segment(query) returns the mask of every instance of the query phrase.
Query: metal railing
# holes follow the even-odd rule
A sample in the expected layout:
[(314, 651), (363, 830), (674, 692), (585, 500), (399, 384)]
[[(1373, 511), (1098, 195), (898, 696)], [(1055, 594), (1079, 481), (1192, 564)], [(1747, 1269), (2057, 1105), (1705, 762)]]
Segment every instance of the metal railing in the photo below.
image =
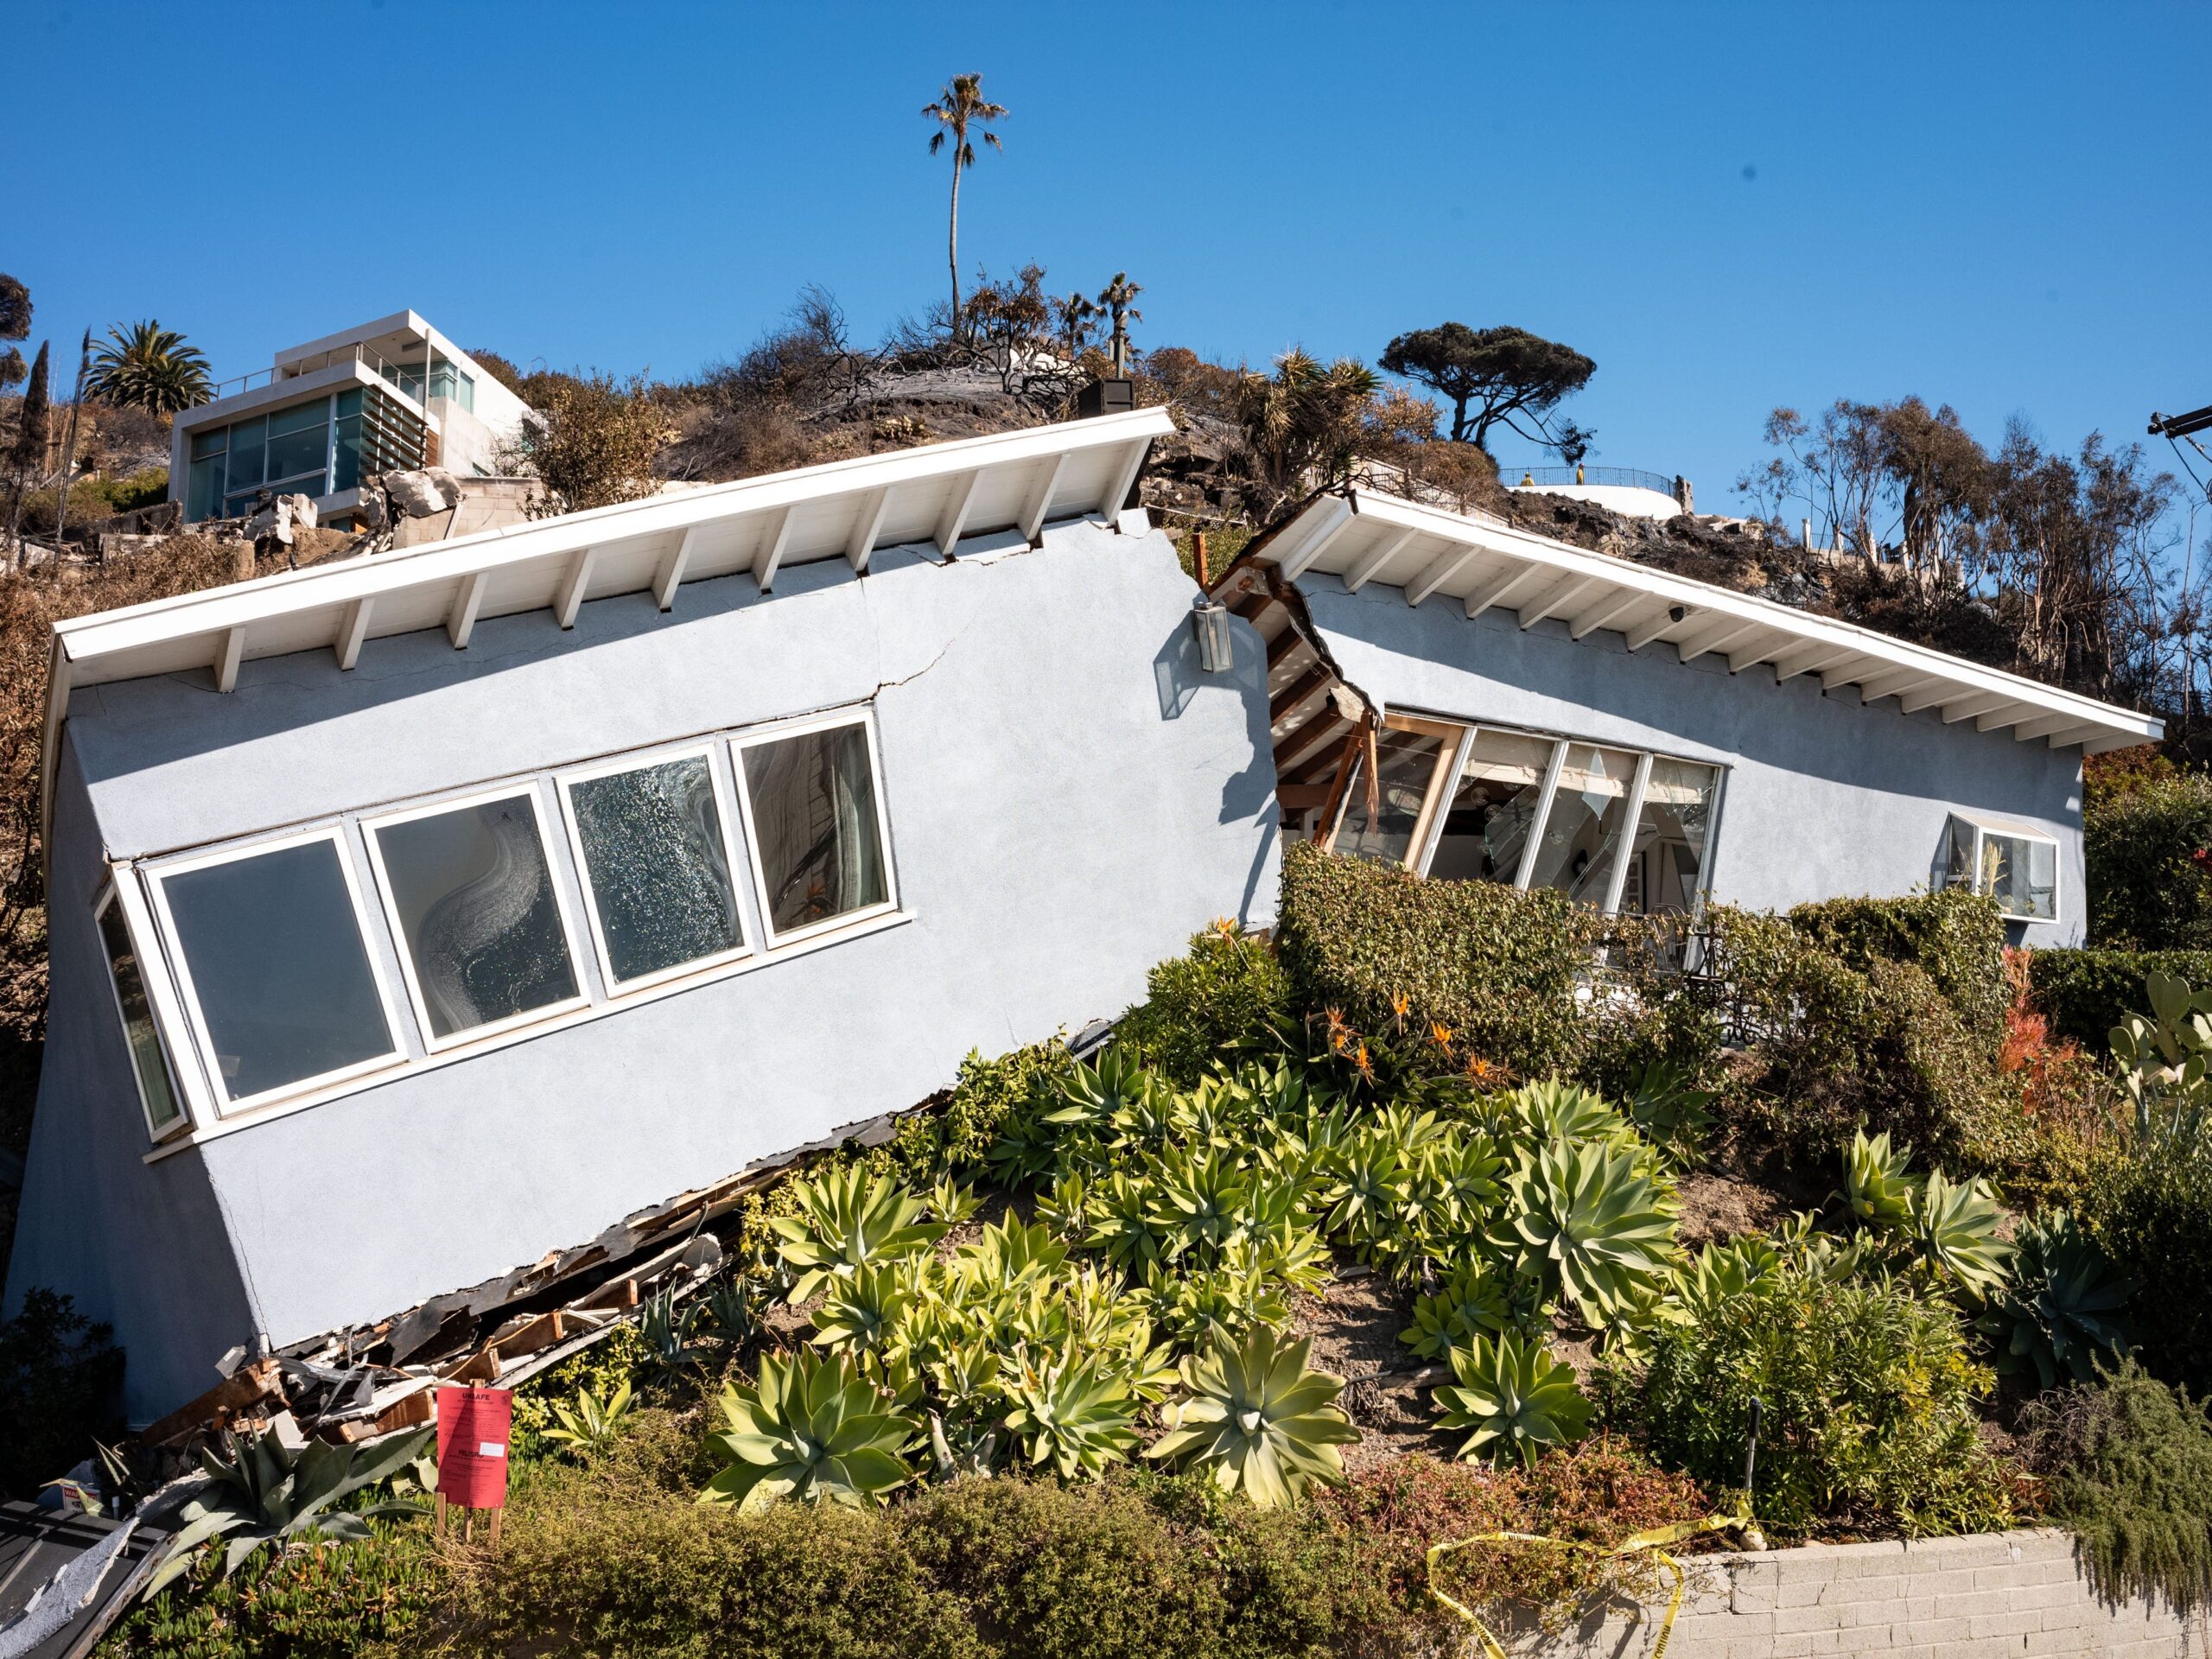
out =
[(1537, 487), (1578, 484), (1647, 489), (1670, 497), (1675, 495), (1676, 480), (1672, 475), (1664, 475), (1641, 469), (1586, 466), (1510, 468), (1501, 469), (1501, 481), (1510, 487)]
[(212, 389), (211, 402), (265, 385), (280, 384), (345, 362), (357, 362), (372, 369), (388, 386), (400, 391), (397, 381), (402, 375), (420, 382), (425, 379), (428, 364), (394, 363), (358, 343), (295, 359), (219, 382)]

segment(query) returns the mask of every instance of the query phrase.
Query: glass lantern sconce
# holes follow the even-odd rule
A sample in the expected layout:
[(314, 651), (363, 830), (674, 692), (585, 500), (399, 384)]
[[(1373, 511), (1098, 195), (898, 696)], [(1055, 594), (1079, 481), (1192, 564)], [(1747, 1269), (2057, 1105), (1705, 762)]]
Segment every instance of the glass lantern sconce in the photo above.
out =
[(1208, 595), (1201, 595), (1195, 603), (1192, 616), (1192, 629), (1198, 645), (1201, 668), (1207, 673), (1217, 674), (1230, 671), (1233, 662), (1233, 647), (1229, 610), (1224, 604)]

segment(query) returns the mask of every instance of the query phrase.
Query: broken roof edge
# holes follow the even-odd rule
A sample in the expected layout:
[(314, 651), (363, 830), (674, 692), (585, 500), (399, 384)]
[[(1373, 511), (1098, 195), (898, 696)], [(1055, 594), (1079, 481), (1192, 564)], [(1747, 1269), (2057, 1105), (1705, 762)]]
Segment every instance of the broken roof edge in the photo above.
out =
[[(1868, 705), (1896, 696), (1904, 712), (1937, 707), (1948, 722), (1972, 718), (1984, 733), (2013, 727), (2021, 741), (2046, 736), (2054, 748), (2078, 745), (2089, 753), (2158, 741), (2164, 734), (2160, 719), (1865, 627), (1503, 525), (1352, 486), (1338, 486), (1307, 497), (1244, 549), (1215, 587), (1249, 563), (1269, 563), (1290, 582), (1312, 571), (1336, 575), (1351, 592), (1370, 582), (1399, 588), (1414, 604), (1435, 594), (1464, 600), (1471, 619), (1494, 605), (1509, 609), (1520, 579), (1554, 578), (1519, 602), (1523, 627), (1550, 616), (1565, 616), (1576, 639), (1602, 626), (1626, 634), (1632, 651), (1655, 642), (1676, 644), (1685, 663), (1725, 647), (1731, 673), (1772, 662), (1777, 682), (1818, 671), (1827, 690), (1857, 684)], [(1600, 587), (1630, 597), (1592, 605), (1586, 590)], [(1472, 567), (1476, 586), (1464, 595), (1446, 587)], [(1501, 587), (1481, 577), (1507, 575), (1500, 563), (1521, 566), (1520, 577)], [(1431, 555), (1416, 563), (1405, 558), (1426, 539)], [(1633, 632), (1621, 627), (1637, 612), (1652, 613)], [(1363, 559), (1351, 556), (1361, 539), (1368, 543)]]

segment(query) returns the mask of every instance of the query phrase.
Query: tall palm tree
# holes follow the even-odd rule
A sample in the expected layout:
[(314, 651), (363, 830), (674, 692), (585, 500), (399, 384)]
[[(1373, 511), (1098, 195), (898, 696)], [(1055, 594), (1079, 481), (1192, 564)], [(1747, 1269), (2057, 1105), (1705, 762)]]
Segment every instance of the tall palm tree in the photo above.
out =
[(169, 415), (210, 401), (213, 390), (206, 357), (176, 332), (162, 328), (156, 320), (134, 323), (126, 334), (120, 324), (109, 328), (109, 340), (93, 353), (92, 374), (86, 384), (86, 393), (94, 400), (115, 406), (139, 408), (156, 416)]
[(956, 339), (960, 335), (962, 314), (958, 278), (957, 215), (962, 172), (976, 159), (968, 136), (971, 124), (978, 128), (984, 143), (1003, 153), (1002, 143), (985, 124), (1007, 115), (1007, 107), (985, 100), (981, 92), (981, 74), (956, 75), (943, 89), (938, 99), (924, 108), (923, 116), (938, 123), (939, 130), (931, 136), (928, 152), (936, 156), (950, 137), (953, 161), (949, 238), (949, 262), (951, 281), (951, 327)]
[(1131, 321), (1142, 321), (1142, 314), (1134, 308), (1132, 302), (1143, 289), (1141, 285), (1130, 282), (1126, 271), (1118, 271), (1097, 297), (1097, 306), (1111, 318), (1109, 352), (1117, 376), (1126, 376), (1128, 370), (1128, 325)]

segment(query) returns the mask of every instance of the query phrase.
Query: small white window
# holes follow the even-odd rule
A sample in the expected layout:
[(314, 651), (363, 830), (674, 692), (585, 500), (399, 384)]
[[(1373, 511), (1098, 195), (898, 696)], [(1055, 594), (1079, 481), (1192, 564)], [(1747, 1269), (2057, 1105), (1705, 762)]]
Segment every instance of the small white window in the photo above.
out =
[(866, 717), (843, 716), (802, 726), (778, 728), (734, 744), (748, 842), (772, 943), (782, 943), (892, 909), (896, 902), (873, 727)]
[(153, 1014), (140, 955), (114, 886), (111, 883), (97, 903), (95, 915), (107, 963), (111, 989), (130, 1057), (138, 1093), (150, 1135), (158, 1141), (181, 1127), (186, 1121), (174, 1074)]
[(152, 873), (152, 888), (199, 1042), (230, 1108), (245, 1107), (358, 1075), (398, 1058), (384, 988), (365, 941), (360, 895), (337, 831), (325, 830), (161, 867)]
[(373, 820), (367, 824), (368, 841), (415, 1007), (433, 1051), (564, 1011), (585, 1002), (573, 956), (567, 910), (545, 852), (535, 789), (525, 786)]
[(1963, 813), (1954, 813), (1946, 829), (1942, 885), (1965, 887), (1993, 899), (2001, 915), (2012, 920), (2055, 923), (2058, 915), (2058, 847), (2055, 837), (2027, 827)]
[(599, 957), (611, 988), (626, 991), (742, 956), (747, 948), (736, 892), (732, 818), (705, 748), (562, 776), (559, 786)]

